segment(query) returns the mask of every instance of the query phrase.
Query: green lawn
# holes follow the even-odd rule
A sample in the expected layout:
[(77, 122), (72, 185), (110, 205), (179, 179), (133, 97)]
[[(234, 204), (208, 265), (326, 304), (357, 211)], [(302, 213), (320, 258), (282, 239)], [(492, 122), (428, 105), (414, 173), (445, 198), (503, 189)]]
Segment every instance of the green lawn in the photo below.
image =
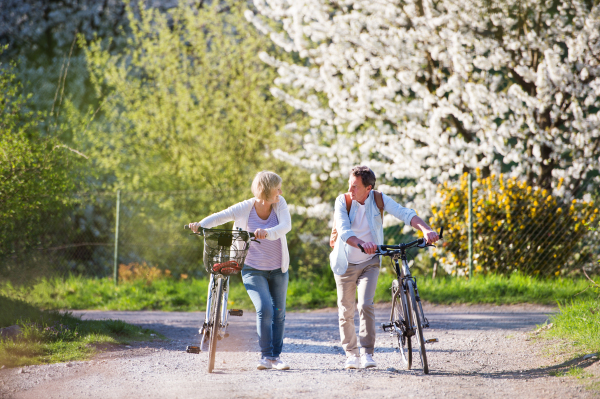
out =
[[(15, 287), (8, 283), (0, 284), (0, 294), (11, 298), (20, 299), (45, 309), (152, 310), (204, 311), (205, 307), (208, 283), (206, 279), (177, 280), (168, 278), (148, 282), (144, 281), (122, 282), (116, 288), (110, 278), (94, 279), (79, 277), (70, 277), (65, 280), (60, 279), (42, 280), (32, 285)], [(429, 278), (417, 278), (421, 299), (429, 302), (442, 304), (467, 303), (513, 304), (522, 303), (553, 304), (569, 300), (588, 286), (584, 279), (557, 278), (547, 280), (513, 274), (510, 278), (501, 276), (479, 276), (470, 281), (463, 279), (446, 277), (433, 280)], [(289, 309), (302, 310), (336, 306), (336, 291), (332, 275), (310, 280), (290, 279), (287, 304)], [(241, 282), (236, 278), (231, 281), (229, 303), (229, 308), (253, 309), (252, 304)], [(389, 289), (394, 276), (382, 273), (379, 279), (375, 298), (376, 302), (390, 301)], [(577, 297), (581, 299), (593, 298), (595, 294), (590, 289)]]
[(83, 320), (68, 313), (55, 311), (43, 311), (29, 303), (19, 300), (0, 295), (0, 327), (18, 325), (22, 332), (16, 339), (0, 339), (0, 366), (15, 367), (36, 364), (62, 362), (87, 359), (97, 352), (98, 347), (127, 344), (133, 341), (146, 341), (161, 337), (152, 331), (128, 324), (118, 320), (89, 321)]
[(568, 341), (570, 355), (574, 357), (594, 353), (600, 354), (600, 298), (597, 293), (595, 298), (591, 298), (567, 302), (559, 306), (560, 312), (552, 316), (550, 320), (552, 327), (545, 332), (544, 336), (551, 338), (557, 338)]

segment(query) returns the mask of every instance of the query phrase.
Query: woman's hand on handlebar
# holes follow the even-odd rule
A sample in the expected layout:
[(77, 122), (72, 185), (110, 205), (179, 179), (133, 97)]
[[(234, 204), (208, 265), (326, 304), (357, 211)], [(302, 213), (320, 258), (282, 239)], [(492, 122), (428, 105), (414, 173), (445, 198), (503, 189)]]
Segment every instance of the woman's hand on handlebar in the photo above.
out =
[(255, 230), (254, 234), (256, 239), (265, 239), (267, 236), (268, 235), (266, 230), (258, 228), (258, 229)]
[(200, 223), (198, 222), (194, 223), (189, 223), (189, 227), (194, 233), (198, 233), (198, 231), (201, 227)]

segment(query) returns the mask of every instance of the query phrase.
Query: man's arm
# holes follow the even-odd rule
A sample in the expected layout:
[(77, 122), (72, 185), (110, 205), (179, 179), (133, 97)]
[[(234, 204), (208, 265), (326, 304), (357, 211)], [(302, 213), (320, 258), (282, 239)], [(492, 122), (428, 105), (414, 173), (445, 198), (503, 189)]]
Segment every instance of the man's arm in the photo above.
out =
[(439, 236), (426, 222), (422, 220), (419, 216), (416, 215), (411, 219), (410, 224), (413, 228), (418, 229), (422, 231), (425, 238), (429, 244), (439, 241)]
[(344, 195), (340, 195), (336, 200), (335, 207), (335, 220), (337, 231), (342, 241), (355, 248), (359, 248), (358, 244), (362, 245), (367, 254), (374, 254), (376, 250), (376, 244), (372, 243), (366, 243), (355, 236), (353, 231), (352, 231)]

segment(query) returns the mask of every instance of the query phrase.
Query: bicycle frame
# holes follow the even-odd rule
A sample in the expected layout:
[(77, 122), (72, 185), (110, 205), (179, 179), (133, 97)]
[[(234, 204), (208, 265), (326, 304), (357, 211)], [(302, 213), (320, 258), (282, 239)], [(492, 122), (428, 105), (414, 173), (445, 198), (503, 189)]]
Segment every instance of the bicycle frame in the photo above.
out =
[[(219, 278), (223, 279), (223, 293), (222, 308), (220, 320), (220, 325), (217, 329), (217, 333), (220, 339), (224, 337), (228, 324), (228, 319), (229, 313), (227, 307), (228, 303), (229, 281), (229, 276), (221, 275), (211, 275), (210, 282), (210, 286), (211, 296), (207, 300), (206, 314), (204, 323), (200, 332), (200, 334), (204, 334), (205, 330), (208, 328), (212, 305), (213, 300), (217, 294), (217, 279)], [(212, 325), (211, 331), (215, 329)]]
[[(414, 336), (416, 327), (413, 322), (412, 318), (409, 313), (407, 297), (408, 297), (408, 288), (407, 284), (412, 283), (415, 293), (415, 298), (419, 307), (418, 310), (421, 316), (422, 324), (421, 322), (423, 328), (428, 328), (429, 324), (426, 320), (418, 292), (416, 279), (411, 274), (406, 255), (406, 249), (400, 249), (400, 253), (396, 253), (391, 257), (394, 263), (394, 267), (399, 283), (399, 290), (401, 290), (404, 318), (406, 331), (406, 335), (409, 337)], [(400, 267), (399, 258), (402, 262), (402, 267)]]

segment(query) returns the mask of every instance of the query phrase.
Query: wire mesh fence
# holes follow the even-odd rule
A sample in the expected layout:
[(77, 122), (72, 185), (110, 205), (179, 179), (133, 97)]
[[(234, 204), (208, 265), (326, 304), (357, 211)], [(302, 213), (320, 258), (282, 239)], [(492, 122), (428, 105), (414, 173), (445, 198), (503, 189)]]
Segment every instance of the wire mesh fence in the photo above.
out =
[(433, 209), (433, 222), (447, 226), (448, 236), (443, 248), (435, 253), (444, 268), (449, 272), (461, 275), (469, 274), (469, 228), (472, 228), (472, 270), (476, 273), (494, 273), (507, 274), (515, 272), (531, 275), (550, 276), (566, 275), (585, 269), (594, 273), (598, 270), (600, 255), (600, 238), (597, 230), (599, 213), (597, 204), (598, 194), (596, 181), (591, 180), (577, 186), (565, 187), (561, 182), (551, 190), (528, 186), (526, 182), (517, 179), (492, 176), (474, 179), (472, 187), (472, 222), (469, 223), (468, 179), (465, 175), (457, 185), (441, 187), (440, 192), (441, 203)]
[[(205, 204), (198, 202), (194, 190), (144, 193), (120, 192), (118, 240), (116, 244), (117, 193), (103, 193), (81, 195), (70, 199), (64, 213), (48, 218), (48, 223), (41, 222), (36, 228), (35, 241), (25, 245), (20, 237), (4, 243), (0, 261), (0, 273), (4, 278), (26, 279), (74, 274), (98, 277), (112, 277), (115, 265), (147, 264), (158, 268), (175, 277), (183, 275), (201, 277), (207, 275), (202, 260), (203, 240), (183, 229), (184, 224), (199, 220), (208, 215)], [(597, 185), (581, 185), (577, 190), (552, 193), (529, 187), (518, 181), (477, 179), (473, 184), (473, 267), (476, 273), (492, 272), (506, 274), (516, 271), (543, 276), (565, 275), (581, 268), (597, 273), (600, 254), (600, 232), (590, 229), (598, 225), (598, 209), (593, 199), (598, 198)], [(443, 245), (430, 252), (420, 251), (416, 263), (423, 273), (464, 275), (468, 273), (468, 199), (466, 183), (462, 180), (457, 185), (440, 188), (442, 203), (432, 209), (431, 225), (436, 227), (445, 226), (446, 231)], [(328, 269), (330, 249), (328, 245), (331, 218), (317, 218), (309, 212), (301, 212), (300, 205), (293, 207), (293, 230), (288, 236), (292, 273), (303, 275)], [(389, 223), (393, 217), (385, 215), (385, 243), (405, 242), (419, 235), (402, 224)], [(333, 202), (325, 210), (333, 211)]]

